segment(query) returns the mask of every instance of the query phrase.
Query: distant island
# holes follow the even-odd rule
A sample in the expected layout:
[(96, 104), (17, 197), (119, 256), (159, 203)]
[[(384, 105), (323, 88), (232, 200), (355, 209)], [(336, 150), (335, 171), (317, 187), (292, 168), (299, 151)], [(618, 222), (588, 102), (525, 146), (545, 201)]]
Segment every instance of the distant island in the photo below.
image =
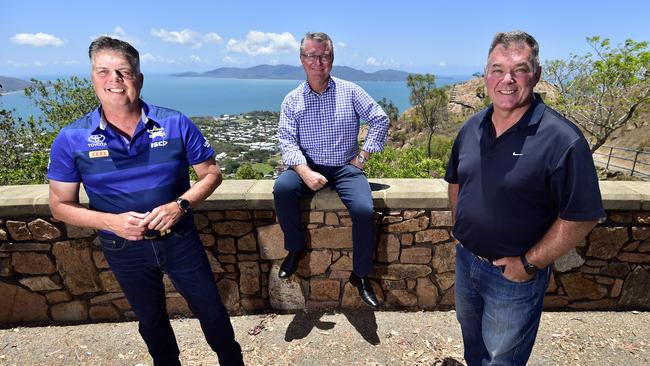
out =
[[(305, 80), (305, 74), (302, 66), (280, 65), (259, 65), (254, 67), (246, 68), (224, 67), (200, 73), (196, 72), (187, 72), (171, 74), (171, 76), (180, 77), (204, 77), (223, 78), (246, 79), (265, 79), (288, 80)], [(332, 76), (352, 81), (406, 81), (409, 72), (388, 69), (369, 73), (346, 66), (334, 66), (331, 71)]]
[(20, 79), (2, 76), (0, 76), (0, 94), (8, 93), (10, 92), (22, 90), (32, 85), (31, 83)]

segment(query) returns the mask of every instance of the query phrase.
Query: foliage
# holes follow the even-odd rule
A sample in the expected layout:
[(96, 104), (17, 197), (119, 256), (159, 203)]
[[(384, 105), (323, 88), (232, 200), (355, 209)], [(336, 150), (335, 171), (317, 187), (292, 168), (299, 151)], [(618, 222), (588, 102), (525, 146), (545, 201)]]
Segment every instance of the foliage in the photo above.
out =
[(422, 178), (439, 177), (443, 176), (445, 171), (446, 161), (436, 158), (429, 158), (423, 147), (416, 147), (412, 146), (404, 149), (398, 149), (387, 146), (383, 152), (374, 154), (367, 164), (365, 170), (369, 177), (378, 178)]
[(399, 111), (397, 107), (392, 101), (385, 98), (380, 99), (377, 103), (382, 107), (384, 111), (387, 115), (388, 116), (391, 123), (395, 123), (398, 121), (399, 117)]
[(580, 126), (586, 133), (591, 145), (592, 152), (597, 150), (613, 132), (627, 124), (638, 122), (639, 110), (648, 107), (650, 100), (650, 51), (648, 51), (648, 42), (637, 42), (628, 38), (624, 44), (612, 47), (609, 38), (602, 39), (598, 35), (586, 39), (595, 52), (582, 55), (572, 54), (569, 60), (550, 60), (544, 65), (545, 78), (558, 87), (559, 97), (552, 105)]
[(429, 132), (427, 147), (427, 155), (430, 159), (432, 156), (431, 144), (434, 133), (438, 132), (442, 125), (447, 122), (448, 118), (447, 99), (447, 94), (443, 88), (437, 88), (435, 84), (435, 76), (431, 74), (409, 74), (407, 78), (407, 85), (410, 90), (409, 100), (414, 107), (417, 118), (415, 119), (416, 123), (424, 124), (428, 128)]
[(25, 90), (25, 94), (41, 111), (43, 115), (37, 120), (32, 116), (26, 121), (14, 116), (12, 111), (0, 110), (0, 142), (4, 146), (3, 159), (0, 159), (0, 185), (17, 184), (34, 184), (45, 183), (50, 147), (59, 130), (66, 124), (79, 118), (96, 107), (98, 103), (89, 80), (72, 77), (68, 79), (59, 79), (54, 82), (43, 82), (32, 79), (32, 86)]
[(237, 170), (235, 176), (236, 179), (262, 179), (264, 175), (260, 172), (254, 169), (251, 164), (242, 164)]

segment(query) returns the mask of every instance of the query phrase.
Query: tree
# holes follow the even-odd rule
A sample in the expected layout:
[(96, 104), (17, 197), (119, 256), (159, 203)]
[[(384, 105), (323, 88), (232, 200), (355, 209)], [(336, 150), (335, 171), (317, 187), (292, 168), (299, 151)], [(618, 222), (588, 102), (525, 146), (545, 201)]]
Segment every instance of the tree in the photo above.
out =
[(254, 169), (251, 164), (243, 164), (238, 168), (236, 173), (235, 176), (236, 179), (262, 179), (264, 175), (260, 172)]
[(551, 60), (546, 62), (544, 67), (545, 79), (557, 86), (559, 95), (557, 100), (551, 104), (567, 117), (579, 125), (585, 132), (588, 138), (593, 152), (603, 145), (613, 132), (629, 123), (637, 123), (640, 109), (647, 108), (650, 101), (650, 53), (648, 49), (648, 42), (638, 42), (628, 39), (624, 44), (612, 47), (608, 38), (602, 39), (598, 36), (587, 38), (588, 43), (595, 51), (581, 56), (572, 53), (569, 60)]
[(392, 101), (384, 97), (380, 101), (379, 99), (378, 103), (383, 109), (389, 118), (390, 122), (394, 123), (398, 121), (399, 117), (399, 111), (397, 107)]
[(410, 90), (409, 100), (415, 109), (416, 119), (416, 123), (422, 123), (428, 128), (429, 132), (427, 147), (427, 155), (430, 159), (432, 155), (431, 143), (433, 136), (448, 119), (447, 96), (444, 89), (435, 87), (435, 75), (429, 74), (409, 74), (407, 78), (407, 85)]

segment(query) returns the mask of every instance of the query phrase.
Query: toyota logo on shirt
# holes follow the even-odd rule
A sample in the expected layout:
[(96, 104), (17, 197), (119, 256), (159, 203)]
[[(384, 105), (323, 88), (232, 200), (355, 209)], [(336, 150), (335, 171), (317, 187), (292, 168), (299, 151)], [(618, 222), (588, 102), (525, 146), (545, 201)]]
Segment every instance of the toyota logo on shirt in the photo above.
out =
[(89, 144), (87, 145), (90, 147), (95, 147), (106, 146), (106, 143), (104, 142), (105, 138), (105, 136), (100, 134), (94, 134), (89, 136), (87, 140), (88, 140)]

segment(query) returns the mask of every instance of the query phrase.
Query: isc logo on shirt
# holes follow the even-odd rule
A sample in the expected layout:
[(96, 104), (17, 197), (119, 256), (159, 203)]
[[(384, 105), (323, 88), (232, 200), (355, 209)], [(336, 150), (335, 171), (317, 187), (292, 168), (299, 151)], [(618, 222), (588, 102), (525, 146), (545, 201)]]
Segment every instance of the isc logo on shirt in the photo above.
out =
[(165, 140), (163, 140), (159, 141), (153, 142), (150, 144), (151, 148), (163, 147), (167, 145), (169, 143)]
[(107, 150), (96, 150), (94, 151), (89, 151), (89, 157), (91, 158), (95, 158), (108, 157), (109, 155), (109, 151)]

